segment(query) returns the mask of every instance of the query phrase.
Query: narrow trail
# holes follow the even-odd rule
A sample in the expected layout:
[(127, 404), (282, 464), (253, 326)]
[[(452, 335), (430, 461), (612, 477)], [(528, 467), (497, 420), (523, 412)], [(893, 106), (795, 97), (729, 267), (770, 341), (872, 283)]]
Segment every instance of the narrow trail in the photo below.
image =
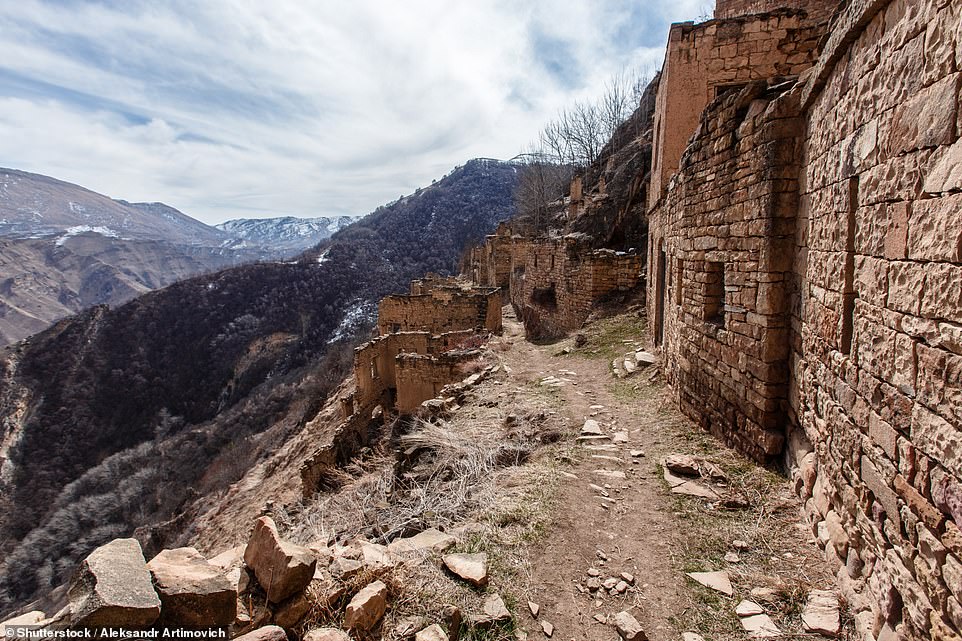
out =
[[(504, 338), (513, 345), (504, 357), (518, 383), (537, 381), (553, 375), (563, 382), (557, 388), (563, 400), (563, 410), (578, 429), (590, 417), (613, 439), (586, 443), (577, 448), (584, 451), (566, 472), (550, 534), (531, 560), (529, 597), (541, 606), (539, 621), (549, 621), (554, 627), (553, 638), (563, 639), (616, 638), (605, 617), (629, 608), (653, 641), (676, 639), (678, 634), (668, 620), (686, 607), (683, 578), (672, 565), (673, 540), (683, 526), (673, 515), (656, 463), (671, 447), (663, 435), (665, 421), (684, 420), (680, 415), (672, 416), (661, 391), (628, 401), (616, 397), (610, 384), (614, 380), (604, 359), (558, 354), (559, 346), (537, 346), (525, 341), (523, 326), (510, 314), (506, 314)], [(634, 587), (614, 597), (602, 590), (588, 593), (589, 568), (599, 581), (626, 573), (634, 578)], [(525, 628), (533, 632), (533, 638), (545, 638), (536, 622), (525, 621)]]

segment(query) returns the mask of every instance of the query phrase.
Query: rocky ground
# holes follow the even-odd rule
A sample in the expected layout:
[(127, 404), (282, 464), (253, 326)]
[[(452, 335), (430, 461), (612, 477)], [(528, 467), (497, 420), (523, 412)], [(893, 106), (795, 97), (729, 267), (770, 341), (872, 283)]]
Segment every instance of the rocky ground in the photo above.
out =
[(345, 629), (356, 638), (406, 639), (417, 636), (417, 641), (531, 639), (717, 640), (777, 636), (853, 636), (852, 626), (819, 550), (820, 538), (801, 522), (799, 505), (787, 479), (750, 462), (692, 425), (671, 403), (655, 357), (645, 351), (644, 319), (636, 312), (592, 321), (581, 334), (549, 346), (525, 342), (523, 329), (507, 308), (504, 334), (491, 342), (469, 385), (451, 387), (451, 398), (428, 402), (422, 419), (363, 455), (331, 482), (332, 489), (306, 504), (267, 507), (249, 540), (208, 560), (190, 549), (166, 551), (145, 565), (135, 540), (118, 540), (91, 555), (78, 576), (87, 577), (71, 598), (73, 613), (95, 618), (104, 606), (105, 575), (118, 575), (109, 559), (124, 558), (125, 594), (144, 594), (130, 614), (141, 624), (169, 625), (187, 616), (196, 627), (208, 620), (255, 639), (303, 638), (318, 641), (344, 639)]

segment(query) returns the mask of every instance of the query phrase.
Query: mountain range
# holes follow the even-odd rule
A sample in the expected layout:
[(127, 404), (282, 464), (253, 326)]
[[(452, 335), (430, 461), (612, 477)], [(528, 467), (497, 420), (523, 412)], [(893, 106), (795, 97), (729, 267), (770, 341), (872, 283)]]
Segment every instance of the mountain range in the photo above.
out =
[(13, 169), (0, 169), (0, 345), (14, 342), (49, 327), (55, 321), (98, 304), (116, 306), (146, 292), (192, 276), (255, 261), (287, 259), (325, 239), (355, 219), (348, 217), (308, 219), (277, 218), (262, 220), (234, 220), (213, 228), (163, 203), (134, 203), (113, 199), (68, 182)]

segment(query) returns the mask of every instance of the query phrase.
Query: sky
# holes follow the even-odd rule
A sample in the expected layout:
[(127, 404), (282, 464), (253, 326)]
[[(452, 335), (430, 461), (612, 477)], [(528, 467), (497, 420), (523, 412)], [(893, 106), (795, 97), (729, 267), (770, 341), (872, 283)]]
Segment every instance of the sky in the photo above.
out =
[(44, 174), (128, 201), (161, 201), (210, 224), (237, 217), (362, 215), (440, 177), (472, 157), (511, 158), (535, 138), (542, 126), (568, 104), (600, 95), (606, 81), (621, 70), (655, 71), (662, 64), (669, 23), (702, 17), (713, 3), (705, 0), (352, 0), (348, 2), (328, 0), (18, 0), (3, 3), (0, 17), (0, 166)]

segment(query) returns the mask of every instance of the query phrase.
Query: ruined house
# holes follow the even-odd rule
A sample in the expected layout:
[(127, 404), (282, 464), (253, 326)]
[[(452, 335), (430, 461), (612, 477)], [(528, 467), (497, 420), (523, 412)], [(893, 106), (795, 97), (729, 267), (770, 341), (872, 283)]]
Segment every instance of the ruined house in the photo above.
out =
[(648, 305), (652, 339), (661, 348), (667, 377), (682, 408), (694, 420), (757, 459), (788, 466), (805, 503), (805, 514), (852, 603), (860, 630), (877, 638), (958, 639), (962, 626), (962, 182), (962, 3), (952, 0), (847, 0), (827, 23), (835, 2), (719, 0), (714, 21), (673, 25), (657, 99), (653, 178), (649, 196)]
[(509, 226), (503, 224), (495, 234), (487, 237), (485, 244), (472, 251), (470, 271), (475, 282), (482, 285), (504, 287), (508, 293), (508, 300), (524, 325), (529, 337), (538, 338), (556, 337), (581, 327), (597, 304), (612, 296), (624, 295), (638, 288), (643, 271), (643, 256), (637, 253), (619, 252), (608, 249), (592, 249), (584, 234), (544, 237), (528, 237), (513, 235)]

